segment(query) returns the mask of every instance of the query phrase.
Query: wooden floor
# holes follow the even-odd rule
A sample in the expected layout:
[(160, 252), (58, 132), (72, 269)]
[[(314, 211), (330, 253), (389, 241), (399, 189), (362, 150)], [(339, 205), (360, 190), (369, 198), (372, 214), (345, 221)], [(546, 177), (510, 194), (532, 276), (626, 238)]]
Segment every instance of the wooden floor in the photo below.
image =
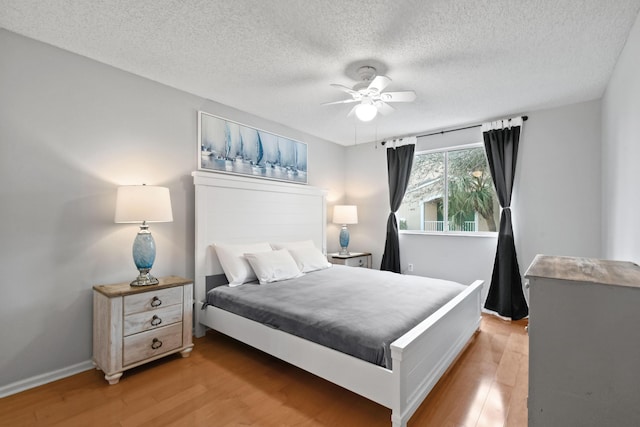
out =
[[(191, 358), (182, 359), (178, 354), (126, 372), (118, 385), (108, 386), (99, 371), (89, 371), (5, 398), (0, 400), (0, 426), (305, 426), (389, 427), (391, 411), (381, 406), (274, 358), (217, 333), (196, 340)], [(518, 427), (527, 425), (528, 338), (524, 329), (527, 321), (509, 322), (485, 315), (480, 330), (465, 351), (440, 381), (408, 423), (410, 427), (425, 426), (446, 427), (503, 426)]]

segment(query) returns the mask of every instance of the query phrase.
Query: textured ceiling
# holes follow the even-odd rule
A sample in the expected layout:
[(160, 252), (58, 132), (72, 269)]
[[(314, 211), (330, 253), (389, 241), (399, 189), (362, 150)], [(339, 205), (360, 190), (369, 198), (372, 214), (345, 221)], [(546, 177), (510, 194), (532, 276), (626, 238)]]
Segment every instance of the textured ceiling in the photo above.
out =
[[(343, 0), (243, 0), (223, 1), (201, 0), (0, 0), (0, 26), (9, 30), (290, 127), (344, 145), (426, 132), (600, 97), (640, 8), (640, 0), (494, 0), (476, 1), (426, 0), (419, 1)], [(347, 117), (351, 104), (324, 106), (319, 104), (346, 98), (329, 83), (355, 85), (355, 70), (362, 64), (372, 64), (393, 80), (387, 91), (414, 90), (418, 98), (413, 104), (395, 104), (395, 113), (366, 124)]]

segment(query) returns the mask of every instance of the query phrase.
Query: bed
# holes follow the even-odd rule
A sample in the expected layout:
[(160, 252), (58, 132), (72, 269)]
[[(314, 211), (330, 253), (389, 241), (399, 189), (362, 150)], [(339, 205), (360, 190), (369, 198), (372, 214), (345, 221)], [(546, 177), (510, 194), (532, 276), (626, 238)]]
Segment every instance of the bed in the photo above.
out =
[[(482, 281), (477, 281), (455, 293), (454, 297), (388, 345), (389, 362), (377, 364), (295, 335), (207, 303), (207, 295), (210, 290), (226, 282), (220, 262), (212, 246), (213, 242), (241, 243), (311, 240), (317, 248), (326, 253), (326, 192), (313, 187), (274, 181), (258, 180), (232, 175), (194, 172), (195, 198), (195, 273), (194, 288), (195, 298), (196, 336), (203, 336), (208, 327), (252, 346), (372, 400), (392, 410), (391, 422), (394, 427), (406, 426), (409, 419), (440, 378), (464, 348), (479, 326), (480, 316)], [(340, 269), (333, 266), (331, 275)]]

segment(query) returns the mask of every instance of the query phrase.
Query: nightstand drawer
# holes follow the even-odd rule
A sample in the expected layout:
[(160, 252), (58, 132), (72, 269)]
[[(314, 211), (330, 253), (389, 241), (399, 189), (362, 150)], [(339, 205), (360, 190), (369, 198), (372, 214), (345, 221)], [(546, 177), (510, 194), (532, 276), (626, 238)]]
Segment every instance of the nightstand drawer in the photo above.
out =
[(372, 254), (367, 252), (360, 252), (358, 253), (353, 253), (346, 255), (341, 255), (337, 253), (332, 253), (328, 254), (328, 259), (331, 263), (335, 264), (348, 266), (353, 267), (372, 268)]
[(343, 264), (347, 266), (358, 267), (369, 267), (369, 256), (360, 256), (358, 257), (351, 258), (345, 260), (345, 264)]
[(124, 297), (124, 314), (128, 316), (128, 314), (154, 310), (168, 306), (182, 303), (183, 292), (181, 287), (174, 287), (165, 289), (155, 290), (138, 294), (128, 295)]
[(124, 317), (124, 336), (128, 336), (137, 333), (166, 326), (175, 323), (182, 321), (183, 316), (182, 305), (177, 304), (159, 309), (148, 311), (128, 315)]
[(181, 347), (182, 343), (182, 322), (176, 324), (137, 334), (124, 338), (123, 359), (123, 367), (136, 362), (156, 356), (175, 349)]

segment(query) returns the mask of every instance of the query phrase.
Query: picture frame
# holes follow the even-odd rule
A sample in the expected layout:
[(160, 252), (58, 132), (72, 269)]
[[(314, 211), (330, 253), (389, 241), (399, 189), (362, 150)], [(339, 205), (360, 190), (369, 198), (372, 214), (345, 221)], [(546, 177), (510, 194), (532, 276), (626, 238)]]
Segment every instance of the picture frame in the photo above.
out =
[(201, 111), (198, 111), (198, 170), (235, 174), (258, 178), (275, 180), (303, 184), (307, 184), (308, 147), (306, 143), (242, 124), (231, 120)]

